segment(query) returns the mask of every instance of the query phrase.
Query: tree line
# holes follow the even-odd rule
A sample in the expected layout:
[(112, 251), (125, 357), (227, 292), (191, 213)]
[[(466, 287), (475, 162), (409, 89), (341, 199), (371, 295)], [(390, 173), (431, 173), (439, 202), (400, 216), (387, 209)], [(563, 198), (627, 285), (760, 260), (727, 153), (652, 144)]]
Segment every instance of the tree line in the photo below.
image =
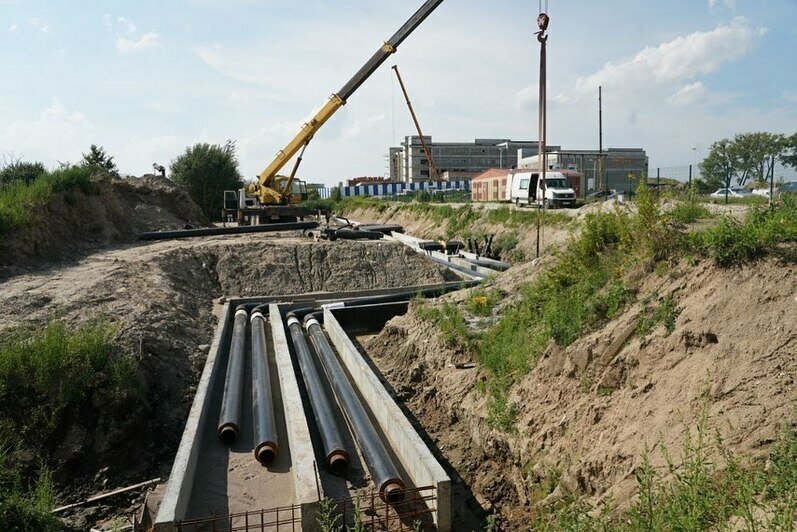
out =
[(698, 165), (705, 184), (714, 187), (730, 187), (734, 180), (739, 187), (757, 182), (762, 183), (774, 178), (774, 171), (776, 163), (797, 170), (797, 133), (789, 135), (765, 132), (740, 133), (731, 138), (724, 138), (713, 143), (706, 158)]

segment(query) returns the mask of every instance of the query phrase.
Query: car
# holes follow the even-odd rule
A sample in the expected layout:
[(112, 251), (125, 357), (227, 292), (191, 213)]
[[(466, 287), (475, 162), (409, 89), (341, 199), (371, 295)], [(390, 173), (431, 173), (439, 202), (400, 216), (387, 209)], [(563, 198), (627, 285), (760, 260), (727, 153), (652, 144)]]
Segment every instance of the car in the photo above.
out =
[(756, 189), (752, 191), (752, 194), (756, 196), (769, 197), (770, 197), (770, 189), (768, 188), (762, 188), (760, 189)]
[(586, 198), (587, 202), (597, 201), (602, 200), (607, 200), (615, 198), (618, 194), (617, 190), (611, 189), (613, 190), (601, 190), (588, 194)]
[[(727, 197), (736, 199), (752, 197), (753, 194), (747, 189), (742, 187), (731, 187), (727, 189)], [(726, 198), (726, 188), (721, 188), (714, 192), (710, 194), (711, 198)]]

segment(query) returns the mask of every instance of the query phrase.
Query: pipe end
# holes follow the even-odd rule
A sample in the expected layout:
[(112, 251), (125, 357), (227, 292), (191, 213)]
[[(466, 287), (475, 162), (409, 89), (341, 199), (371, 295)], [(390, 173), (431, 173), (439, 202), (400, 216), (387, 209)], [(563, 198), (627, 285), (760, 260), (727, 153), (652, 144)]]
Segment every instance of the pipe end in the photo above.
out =
[(382, 483), (380, 487), (380, 498), (386, 503), (392, 504), (400, 502), (404, 500), (406, 487), (403, 481), (398, 478), (391, 478)]
[(350, 458), (348, 453), (343, 450), (336, 450), (327, 455), (327, 462), (330, 472), (337, 476), (344, 476), (348, 468)]
[(225, 423), (218, 428), (217, 433), (219, 440), (224, 444), (228, 446), (234, 444), (237, 440), (240, 433), (240, 429), (237, 424), (231, 423)]
[(269, 465), (275, 461), (279, 454), (278, 444), (268, 441), (258, 445), (254, 452), (256, 459), (262, 464), (266, 466)]

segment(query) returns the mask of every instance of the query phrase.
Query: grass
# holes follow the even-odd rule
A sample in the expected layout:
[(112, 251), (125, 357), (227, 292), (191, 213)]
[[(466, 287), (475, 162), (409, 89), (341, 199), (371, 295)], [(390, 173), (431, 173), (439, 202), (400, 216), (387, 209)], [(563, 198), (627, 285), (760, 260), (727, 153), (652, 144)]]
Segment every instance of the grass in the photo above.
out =
[(638, 322), (636, 331), (637, 335), (644, 338), (650, 334), (658, 324), (663, 324), (668, 335), (674, 331), (675, 327), (675, 322), (680, 310), (677, 306), (677, 302), (671, 293), (662, 298), (655, 297), (657, 304), (654, 308), (650, 306), (652, 298), (643, 300), (643, 308)]
[(778, 440), (773, 446), (767, 461), (745, 464), (727, 448), (718, 434), (710, 437), (704, 415), (694, 431), (688, 431), (677, 460), (673, 459), (667, 448), (662, 445), (659, 451), (667, 466), (663, 469), (653, 468), (650, 450), (644, 449), (641, 465), (635, 472), (639, 495), (626, 512), (618, 513), (611, 502), (598, 508), (591, 507), (575, 493), (565, 503), (555, 508), (541, 509), (535, 517), (533, 529), (538, 530), (638, 532), (643, 531), (762, 530), (794, 531), (797, 514), (797, 433), (791, 425), (784, 427)]
[(7, 447), (0, 445), (0, 526), (3, 530), (53, 532), (62, 531), (66, 527), (51, 512), (55, 502), (55, 492), (51, 474), (45, 466), (41, 465), (37, 474), (33, 480), (25, 482), (19, 470), (15, 466), (14, 461)]
[(29, 183), (20, 180), (0, 186), (0, 234), (35, 223), (38, 219), (34, 207), (47, 203), (57, 193), (78, 189), (88, 194), (94, 191), (94, 184), (90, 179), (94, 170), (84, 166), (74, 166), (41, 174)]
[(445, 301), (438, 305), (419, 298), (415, 303), (416, 314), (421, 320), (431, 322), (438, 326), (443, 338), (444, 342), (448, 347), (461, 350), (465, 352), (471, 352), (474, 347), (474, 336), (470, 331), (465, 318), (460, 311), (456, 304)]
[(0, 492), (6, 491), (0, 499), (0, 530), (61, 530), (48, 516), (53, 501), (51, 480), (44, 464), (31, 462), (31, 457), (43, 455), (77, 419), (97, 415), (94, 405), (101, 404), (104, 416), (126, 419), (143, 403), (142, 389), (131, 357), (121, 354), (113, 341), (117, 327), (105, 322), (97, 322), (73, 328), (61, 322), (54, 322), (41, 329), (16, 330), (6, 334), (0, 341), (0, 433), (4, 439), (0, 444)]
[(72, 329), (62, 322), (54, 322), (39, 331), (20, 330), (10, 334), (0, 342), (0, 427), (6, 434), (16, 434), (20, 443), (33, 448), (53, 434), (67, 416), (90, 404), (95, 392), (101, 391), (109, 409), (129, 396), (137, 395), (139, 391), (132, 357), (121, 356), (113, 342), (116, 327), (102, 321)]
[(783, 197), (782, 201), (771, 206), (753, 207), (742, 222), (730, 216), (723, 216), (715, 226), (699, 233), (691, 235), (691, 244), (693, 249), (708, 256), (719, 266), (728, 267), (751, 261), (769, 255), (777, 255), (794, 261), (793, 245), (797, 240), (797, 199), (789, 195)]
[(541, 223), (548, 226), (567, 224), (573, 219), (569, 216), (560, 212), (549, 210), (541, 211), (538, 209), (523, 210), (519, 209), (512, 209), (506, 206), (488, 210), (486, 219), (488, 223), (504, 225), (510, 227), (519, 227), (536, 226), (538, 219), (540, 219)]

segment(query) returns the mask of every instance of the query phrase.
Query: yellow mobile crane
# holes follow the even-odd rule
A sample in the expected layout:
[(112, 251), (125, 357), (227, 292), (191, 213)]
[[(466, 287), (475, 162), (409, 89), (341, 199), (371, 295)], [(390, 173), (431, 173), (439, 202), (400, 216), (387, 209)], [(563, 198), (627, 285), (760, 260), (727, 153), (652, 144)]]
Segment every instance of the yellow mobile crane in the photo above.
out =
[[(395, 50), (444, 0), (427, 0), (405, 23), (391, 38), (387, 40), (348, 82), (338, 92), (333, 94), (324, 106), (311, 120), (304, 124), (299, 133), (278, 153), (274, 159), (259, 176), (257, 182), (248, 184), (236, 194), (234, 190), (225, 192), (225, 218), (230, 210), (237, 210), (239, 224), (248, 223), (246, 216), (256, 214), (270, 220), (277, 220), (309, 214), (296, 205), (302, 201), (302, 183), (295, 178), (304, 150), (317, 132), (338, 109), (347, 103), (348, 99)], [(278, 175), (278, 173), (296, 153), (300, 153), (289, 176)], [(232, 208), (237, 202), (237, 208)]]

